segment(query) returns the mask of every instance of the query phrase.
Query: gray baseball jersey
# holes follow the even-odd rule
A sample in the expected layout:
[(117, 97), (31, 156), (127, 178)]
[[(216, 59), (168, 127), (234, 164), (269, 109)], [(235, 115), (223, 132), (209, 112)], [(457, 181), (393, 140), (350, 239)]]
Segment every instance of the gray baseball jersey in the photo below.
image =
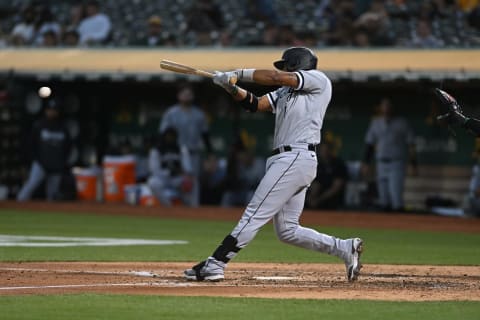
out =
[(192, 106), (188, 108), (183, 108), (179, 105), (174, 105), (167, 110), (163, 116), (159, 127), (159, 131), (162, 132), (170, 127), (176, 128), (178, 135), (178, 144), (187, 146), (190, 151), (199, 151), (202, 146), (202, 134), (208, 130), (208, 124), (205, 115), (198, 107)]
[(317, 70), (295, 72), (299, 80), (298, 88), (282, 87), (277, 90), (267, 94), (269, 101), (276, 116), (275, 122), (274, 143), (274, 148), (285, 145), (308, 144), (316, 144), (320, 143), (321, 130), (324, 117), (329, 103), (331, 99), (332, 91), (331, 83), (325, 74)]
[(414, 143), (414, 134), (406, 119), (399, 117), (394, 117), (388, 121), (384, 118), (376, 118), (372, 120), (369, 127), (365, 138), (365, 142), (376, 146), (376, 159), (378, 160), (382, 159), (393, 160), (406, 160), (408, 155), (408, 146)]

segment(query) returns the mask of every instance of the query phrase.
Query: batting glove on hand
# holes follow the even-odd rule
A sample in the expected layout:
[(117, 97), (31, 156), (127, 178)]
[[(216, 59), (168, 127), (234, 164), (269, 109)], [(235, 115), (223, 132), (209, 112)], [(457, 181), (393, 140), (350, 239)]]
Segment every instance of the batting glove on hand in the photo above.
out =
[(213, 78), (213, 82), (217, 85), (221, 86), (225, 89), (232, 87), (235, 83), (238, 77), (235, 71), (229, 72), (220, 72), (216, 71)]

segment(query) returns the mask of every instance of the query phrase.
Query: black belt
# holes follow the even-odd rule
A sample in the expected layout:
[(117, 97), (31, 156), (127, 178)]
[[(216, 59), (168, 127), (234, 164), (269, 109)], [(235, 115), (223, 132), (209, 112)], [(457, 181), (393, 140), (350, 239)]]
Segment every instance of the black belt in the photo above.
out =
[[(287, 146), (282, 146), (273, 150), (271, 153), (271, 156), (279, 154), (283, 152), (287, 152), (292, 151), (292, 147), (289, 145), (285, 145)], [(312, 144), (309, 144), (307, 148), (310, 151), (316, 151), (316, 145)]]

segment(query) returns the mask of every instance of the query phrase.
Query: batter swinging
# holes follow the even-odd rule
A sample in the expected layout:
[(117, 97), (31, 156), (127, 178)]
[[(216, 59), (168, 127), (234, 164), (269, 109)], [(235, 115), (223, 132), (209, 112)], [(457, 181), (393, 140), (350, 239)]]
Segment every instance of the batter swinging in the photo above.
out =
[[(224, 88), (244, 108), (250, 112), (271, 112), (275, 114), (274, 148), (271, 157), (267, 160), (266, 173), (256, 190), (254, 195), (235, 228), (222, 242), (210, 257), (184, 272), (186, 280), (203, 280), (216, 281), (224, 279), (224, 270), (227, 264), (239, 251), (251, 242), (261, 227), (273, 218), (275, 232), (281, 241), (301, 247), (336, 256), (345, 262), (348, 281), (356, 280), (361, 269), (360, 256), (364, 242), (359, 238), (355, 238), (343, 240), (299, 225), (299, 219), (303, 209), (306, 191), (316, 174), (317, 161), (315, 147), (320, 141), (320, 135), (324, 116), (331, 98), (332, 88), (331, 83), (325, 74), (317, 70), (317, 57), (309, 48), (295, 47), (285, 50), (281, 60), (274, 62), (274, 66), (282, 71), (246, 69), (241, 69), (229, 72), (216, 72), (213, 79), (214, 83)], [(235, 76), (240, 81), (251, 81), (263, 85), (277, 85), (282, 87), (259, 98), (251, 93), (235, 85), (231, 85), (229, 80)]]

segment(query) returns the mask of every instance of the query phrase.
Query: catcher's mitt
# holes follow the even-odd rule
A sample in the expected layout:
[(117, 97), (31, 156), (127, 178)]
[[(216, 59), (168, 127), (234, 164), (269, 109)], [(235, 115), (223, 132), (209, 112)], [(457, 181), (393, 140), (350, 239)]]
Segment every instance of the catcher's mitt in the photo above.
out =
[(455, 98), (446, 92), (438, 88), (435, 88), (434, 91), (437, 98), (445, 110), (446, 112), (436, 117), (439, 120), (446, 121), (448, 125), (463, 125), (468, 119), (463, 113), (462, 109), (458, 103)]

